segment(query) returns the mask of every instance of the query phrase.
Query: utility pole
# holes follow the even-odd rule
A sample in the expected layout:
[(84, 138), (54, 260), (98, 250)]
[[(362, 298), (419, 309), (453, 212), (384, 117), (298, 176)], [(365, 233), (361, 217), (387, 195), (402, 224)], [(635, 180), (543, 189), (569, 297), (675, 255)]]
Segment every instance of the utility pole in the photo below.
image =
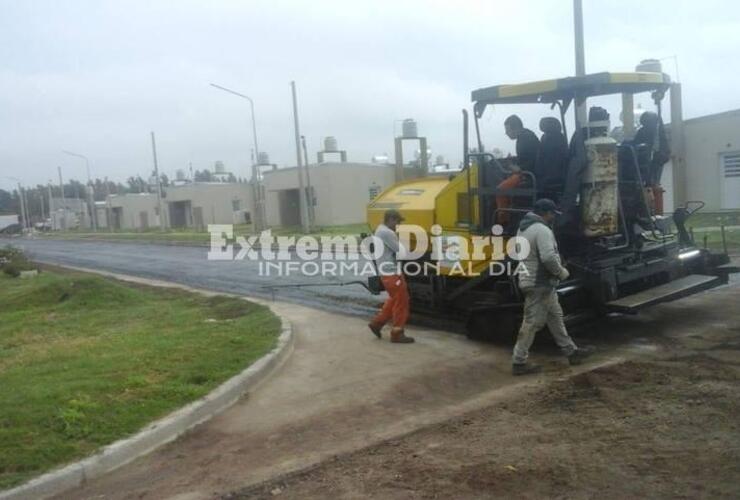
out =
[(310, 177), (310, 173), (309, 162), (306, 143), (305, 136), (301, 135), (301, 141), (306, 174), (307, 187), (308, 193), (310, 197), (308, 201), (308, 207), (309, 221), (311, 226), (315, 226), (314, 199), (314, 195), (311, 183)]
[(19, 181), (17, 185), (18, 189), (18, 195), (22, 221), (22, 226), (24, 229), (28, 227), (27, 221), (27, 214), (25, 205), (24, 200), (23, 189)]
[(32, 224), (31, 223), (31, 215), (29, 207), (27, 190), (23, 187), (23, 200), (26, 216), (28, 220), (27, 225), (28, 228), (31, 228)]
[(67, 210), (66, 199), (64, 190), (64, 186), (61, 166), (59, 166), (58, 169), (59, 183), (61, 192), (62, 208), (61, 224), (60, 225), (62, 230), (67, 230)]
[(38, 195), (40, 204), (40, 213), (42, 222), (45, 221), (45, 212), (46, 212), (45, 208), (45, 204), (44, 200), (43, 193), (42, 191), (37, 189), (36, 191)]
[[(574, 28), (575, 56), (575, 62), (576, 76), (580, 77), (585, 75), (584, 30), (583, 23), (582, 0), (573, 0)], [(580, 129), (587, 124), (587, 106), (586, 99), (577, 96), (575, 104), (576, 132), (582, 130)]]
[(95, 204), (94, 197), (94, 190), (93, 185), (90, 181), (86, 187), (85, 192), (86, 192), (87, 204), (89, 208), (89, 212), (91, 217), (91, 223), (94, 232), (97, 232), (97, 221)]
[(157, 193), (157, 197), (158, 215), (160, 230), (164, 230), (166, 226), (164, 213), (162, 209), (162, 197), (161, 180), (159, 175), (157, 155), (155, 138), (155, 134), (152, 130), (151, 135), (154, 167), (154, 171), (156, 179)]
[(110, 185), (107, 176), (104, 179), (106, 191), (106, 224), (108, 228), (109, 232), (113, 232), (113, 226), (111, 218), (111, 202)]
[(673, 168), (673, 202), (676, 207), (684, 205), (687, 201), (687, 168), (685, 155), (686, 151), (685, 131), (684, 124), (682, 106), (682, 89), (680, 83), (672, 83), (670, 90), (670, 105), (671, 121), (670, 125), (671, 157)]
[(49, 214), (50, 224), (52, 221), (52, 217), (53, 217), (52, 213), (53, 207), (52, 209), (53, 203), (52, 183), (50, 179), (47, 184), (48, 192), (48, 198)]
[(293, 105), (294, 122), (296, 150), (299, 188), (300, 217), (303, 232), (306, 233), (310, 232), (310, 224), (308, 215), (306, 190), (304, 185), (303, 164), (301, 152), (300, 135), (297, 100), (295, 81), (291, 81), (291, 85)]
[(58, 171), (59, 183), (61, 192), (62, 208), (66, 210), (66, 201), (63, 182), (62, 171), (61, 166), (58, 167)]

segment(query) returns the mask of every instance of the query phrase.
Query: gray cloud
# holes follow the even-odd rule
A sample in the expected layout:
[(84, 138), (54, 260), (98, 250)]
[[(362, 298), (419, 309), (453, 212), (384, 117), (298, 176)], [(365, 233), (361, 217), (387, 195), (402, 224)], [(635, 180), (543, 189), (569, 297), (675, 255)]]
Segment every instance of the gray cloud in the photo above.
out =
[[(367, 160), (374, 154), (392, 151), (393, 120), (413, 116), (434, 150), (456, 163), (462, 157), (460, 110), (469, 106), (469, 91), (482, 86), (562, 76), (573, 73), (571, 2), (567, 1), (517, 2), (466, 1), (462, 2), (393, 1), (353, 2), (176, 2), (10, 1), (0, 1), (0, 109), (0, 175), (14, 175), (29, 184), (55, 179), (56, 165), (62, 165), (67, 177), (84, 178), (81, 162), (61, 154), (63, 147), (88, 154), (96, 176), (122, 180), (135, 173), (146, 174), (151, 167), (149, 130), (157, 132), (161, 167), (170, 174), (192, 161), (194, 168), (210, 167), (218, 159), (239, 175), (247, 176), (251, 138), (247, 103), (208, 87), (210, 81), (250, 94), (256, 103), (260, 145), (279, 165), (295, 162), (289, 81), (298, 83), (302, 132), (307, 136), (310, 150), (315, 150), (322, 136), (335, 135), (353, 160)], [(735, 89), (737, 51), (740, 46), (740, 7), (734, 2), (606, 2), (585, 0), (587, 70), (630, 70), (639, 59), (677, 55), (684, 92), (685, 115), (694, 116), (740, 107), (740, 97)], [(501, 130), (501, 121), (513, 108), (503, 107), (484, 117), (482, 125), (487, 145), (511, 149)], [(532, 128), (547, 108), (517, 109)], [(673, 60), (665, 60), (665, 69), (676, 76)], [(0, 186), (9, 187), (10, 181), (0, 178)]]

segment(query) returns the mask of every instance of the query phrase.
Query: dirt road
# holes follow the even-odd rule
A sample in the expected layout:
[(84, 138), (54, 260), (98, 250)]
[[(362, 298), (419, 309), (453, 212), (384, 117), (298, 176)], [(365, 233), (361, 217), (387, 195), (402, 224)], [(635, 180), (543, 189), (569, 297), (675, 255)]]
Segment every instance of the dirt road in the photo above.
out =
[(629, 360), (570, 377), (550, 378), (545, 384), (510, 392), (505, 398), (485, 408), (351, 454), (339, 456), (312, 469), (230, 494), (228, 498), (279, 498), (294, 499), (353, 498), (401, 499), (418, 498), (740, 498), (740, 316), (735, 309), (740, 302), (740, 288), (710, 293), (662, 306), (651, 313), (652, 318), (624, 318), (622, 326), (631, 325), (647, 337), (643, 352)]

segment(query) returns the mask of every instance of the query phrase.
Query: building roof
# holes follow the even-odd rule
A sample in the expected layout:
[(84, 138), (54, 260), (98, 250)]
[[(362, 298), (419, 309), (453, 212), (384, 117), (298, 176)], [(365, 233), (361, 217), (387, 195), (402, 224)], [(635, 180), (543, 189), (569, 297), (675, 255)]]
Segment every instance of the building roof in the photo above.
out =
[(242, 185), (246, 183), (234, 182), (204, 182), (198, 181), (196, 182), (190, 182), (183, 184), (172, 185), (164, 187), (162, 189), (185, 188), (201, 187), (224, 186), (229, 186)]
[(140, 193), (124, 193), (110, 194), (111, 199), (112, 198), (129, 197), (150, 196), (156, 196), (156, 194), (154, 193), (142, 192)]
[(695, 123), (705, 121), (709, 121), (727, 118), (737, 117), (740, 118), (740, 109), (736, 109), (707, 115), (705, 115), (688, 119), (684, 119), (684, 124), (689, 123)]
[[(322, 163), (312, 163), (307, 166), (311, 169), (341, 166), (348, 169), (355, 168), (391, 168), (394, 166), (390, 164), (367, 163), (357, 162), (324, 162)], [(262, 172), (262, 175), (267, 175), (296, 170), (297, 166), (290, 166)]]

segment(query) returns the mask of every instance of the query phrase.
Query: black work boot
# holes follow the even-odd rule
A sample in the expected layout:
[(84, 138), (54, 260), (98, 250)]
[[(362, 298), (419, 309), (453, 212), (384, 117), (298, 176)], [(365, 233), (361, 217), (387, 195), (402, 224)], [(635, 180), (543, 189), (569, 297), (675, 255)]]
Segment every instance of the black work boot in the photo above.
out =
[(586, 358), (592, 354), (592, 348), (582, 347), (576, 349), (573, 353), (568, 356), (569, 365), (574, 366), (582, 364)]
[(380, 326), (371, 322), (367, 325), (372, 332), (378, 339), (382, 339), (382, 326)]
[(416, 341), (413, 337), (406, 336), (402, 328), (394, 327), (391, 331), (391, 343), (400, 343), (402, 344), (413, 343)]
[(524, 363), (513, 363), (512, 366), (512, 375), (517, 376), (523, 375), (534, 374), (538, 373), (542, 371), (542, 367), (539, 365), (535, 365)]

